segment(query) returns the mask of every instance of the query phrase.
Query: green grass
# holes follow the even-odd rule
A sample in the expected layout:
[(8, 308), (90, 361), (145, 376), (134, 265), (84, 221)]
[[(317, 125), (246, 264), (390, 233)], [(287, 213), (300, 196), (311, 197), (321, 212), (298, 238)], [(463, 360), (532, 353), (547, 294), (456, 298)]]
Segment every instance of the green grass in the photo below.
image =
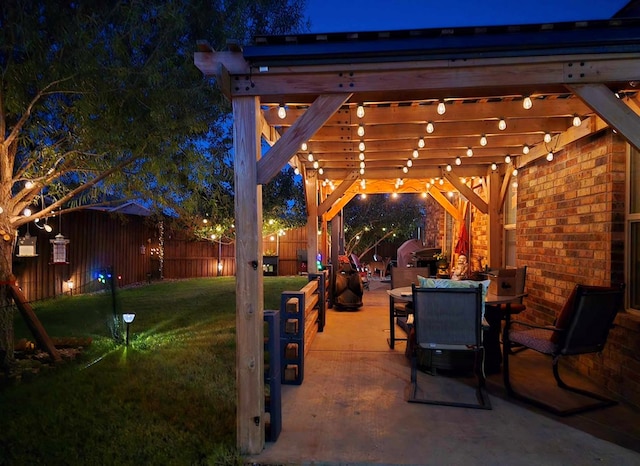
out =
[[(235, 449), (235, 280), (232, 276), (215, 278), (160, 282), (138, 288), (119, 290), (117, 294), (117, 312), (136, 312), (136, 317), (130, 329), (130, 346), (119, 345), (110, 338), (109, 323), (114, 313), (109, 294), (103, 293), (62, 298), (34, 304), (35, 311), (50, 337), (91, 337), (94, 342), (76, 359), (0, 390), (0, 465), (44, 464), (49, 465), (107, 465), (143, 464), (156, 465), (241, 464), (241, 459)], [(281, 291), (301, 288), (306, 282), (305, 277), (265, 277), (265, 309), (278, 309)], [(16, 338), (31, 337), (18, 317), (16, 324)]]

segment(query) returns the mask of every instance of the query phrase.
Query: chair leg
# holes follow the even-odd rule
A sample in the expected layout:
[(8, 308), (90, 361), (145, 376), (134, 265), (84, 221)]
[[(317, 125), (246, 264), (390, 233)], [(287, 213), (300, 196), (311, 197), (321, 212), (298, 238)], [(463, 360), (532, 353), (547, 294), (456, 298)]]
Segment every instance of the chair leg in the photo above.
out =
[(568, 385), (561, 378), (559, 372), (559, 358), (555, 357), (553, 360), (553, 374), (558, 386), (559, 387), (577, 394), (596, 400), (596, 402), (575, 408), (561, 411), (561, 415), (565, 416), (580, 413), (587, 411), (608, 407), (618, 404), (617, 401), (599, 394), (580, 388)]
[(408, 402), (444, 406), (461, 407), (491, 410), (491, 403), (485, 388), (485, 380), (482, 365), (482, 356), (479, 349), (475, 353), (474, 372), (477, 379), (476, 396), (478, 404), (449, 401), (435, 400), (417, 397), (418, 386), (417, 379), (417, 352), (414, 351), (411, 358), (411, 389)]
[(503, 346), (503, 378), (507, 396), (530, 404), (550, 412), (559, 416), (567, 416), (615, 405), (618, 402), (595, 393), (567, 385), (560, 377), (558, 367), (558, 357), (554, 357), (553, 362), (553, 373), (558, 387), (599, 401), (581, 406), (575, 408), (561, 409), (544, 402), (538, 399), (527, 396), (517, 392), (513, 388), (510, 382), (509, 373), (509, 361), (508, 356), (512, 354), (508, 338), (505, 338)]

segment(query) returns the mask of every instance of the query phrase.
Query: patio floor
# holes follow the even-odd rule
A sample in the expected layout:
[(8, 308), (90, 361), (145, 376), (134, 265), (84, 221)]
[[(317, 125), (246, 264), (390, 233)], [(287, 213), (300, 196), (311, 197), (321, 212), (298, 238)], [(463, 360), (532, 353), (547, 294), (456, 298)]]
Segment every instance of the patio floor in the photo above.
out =
[[(410, 365), (404, 354), (405, 342), (397, 342), (394, 351), (388, 347), (388, 283), (373, 280), (363, 299), (364, 307), (354, 312), (328, 311), (325, 331), (318, 334), (306, 358), (302, 385), (284, 385), (282, 396), (282, 431), (276, 443), (268, 443), (261, 454), (247, 458), (248, 464), (267, 465), (391, 464), (396, 465), (568, 465), (640, 465), (640, 410), (623, 404), (566, 418), (561, 418), (515, 401), (506, 399), (501, 374), (488, 376), (488, 389), (493, 407), (490, 411), (407, 403)], [(548, 375), (553, 385), (549, 359), (530, 351), (515, 355), (513, 365), (514, 385), (537, 391), (546, 390), (541, 382)], [(473, 398), (473, 389), (461, 379), (419, 373), (419, 384), (438, 395)], [(554, 389), (548, 396), (562, 403), (570, 402)]]

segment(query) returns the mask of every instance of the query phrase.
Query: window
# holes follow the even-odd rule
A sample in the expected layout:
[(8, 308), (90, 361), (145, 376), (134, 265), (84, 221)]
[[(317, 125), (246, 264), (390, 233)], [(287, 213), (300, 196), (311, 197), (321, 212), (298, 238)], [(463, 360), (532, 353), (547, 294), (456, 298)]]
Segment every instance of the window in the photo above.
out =
[(516, 266), (516, 221), (517, 199), (517, 183), (515, 177), (510, 185), (504, 205), (504, 256), (504, 266)]
[(640, 159), (640, 152), (635, 147), (628, 145), (628, 170), (627, 183), (628, 207), (626, 225), (628, 254), (626, 255), (628, 263), (626, 265), (627, 269), (629, 301), (629, 308), (633, 309), (640, 310)]

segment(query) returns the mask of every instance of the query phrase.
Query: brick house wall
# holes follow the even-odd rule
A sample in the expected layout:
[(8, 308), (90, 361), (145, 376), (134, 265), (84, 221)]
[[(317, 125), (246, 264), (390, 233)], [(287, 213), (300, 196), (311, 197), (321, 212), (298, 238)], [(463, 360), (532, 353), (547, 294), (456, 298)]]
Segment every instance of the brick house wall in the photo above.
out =
[[(626, 143), (618, 136), (608, 130), (596, 135), (577, 141), (556, 154), (552, 163), (542, 159), (519, 171), (518, 180), (516, 247), (517, 266), (527, 266), (527, 312), (519, 316), (538, 324), (551, 324), (576, 282), (591, 285), (607, 285), (624, 281), (624, 246)], [(619, 315), (602, 354), (564, 358), (576, 369), (610, 391), (640, 407), (640, 315), (625, 311)]]

